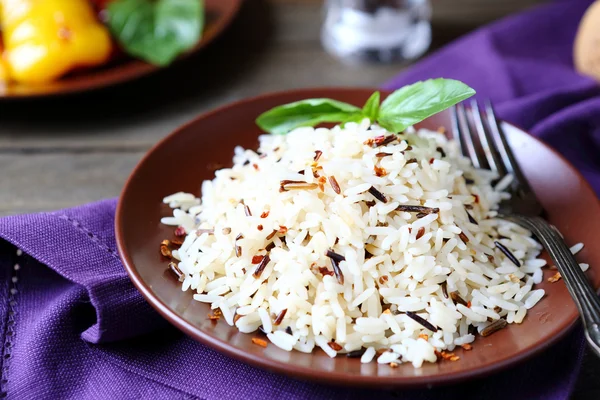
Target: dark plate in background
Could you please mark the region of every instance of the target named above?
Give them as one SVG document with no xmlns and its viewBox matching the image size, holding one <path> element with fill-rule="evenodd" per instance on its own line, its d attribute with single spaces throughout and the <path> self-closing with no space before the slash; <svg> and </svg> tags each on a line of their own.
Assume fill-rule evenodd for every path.
<svg viewBox="0 0 600 400">
<path fill-rule="evenodd" d="M 11 84 L 4 88 L 0 87 L 0 99 L 45 97 L 50 96 L 81 92 L 106 87 L 138 78 L 153 72 L 161 68 L 142 61 L 130 58 L 124 58 L 119 60 L 110 62 L 106 65 L 84 70 L 80 72 L 68 75 L 56 81 L 43 84 L 23 84 L 17 83 Z M 183 58 L 198 51 L 216 38 L 232 21 L 240 7 L 242 0 L 205 0 L 205 24 L 201 41 L 191 50 L 180 57 Z"/>
<path fill-rule="evenodd" d="M 259 114 L 277 105 L 308 98 L 328 97 L 361 106 L 373 91 L 368 89 L 320 88 L 299 90 L 270 94 L 225 106 L 202 116 L 177 130 L 155 146 L 137 166 L 127 182 L 120 199 L 116 217 L 116 237 L 121 258 L 134 284 L 144 296 L 167 320 L 193 338 L 227 355 L 254 365 L 291 376 L 329 383 L 378 387 L 396 387 L 455 382 L 501 370 L 547 348 L 565 334 L 576 322 L 578 314 L 563 282 L 551 284 L 546 279 L 556 271 L 546 270 L 543 282 L 535 287 L 545 289 L 547 295 L 530 311 L 522 324 L 514 324 L 486 338 L 477 338 L 470 352 L 455 351 L 461 358 L 456 362 L 425 363 L 421 369 L 414 369 L 410 363 L 394 368 L 376 363 L 362 364 L 357 360 L 344 357 L 330 358 L 320 349 L 311 354 L 284 351 L 270 343 L 266 349 L 253 344 L 251 338 L 261 334 L 245 334 L 221 321 L 214 325 L 207 317 L 210 306 L 192 300 L 192 292 L 183 292 L 158 251 L 162 239 L 173 238 L 173 227 L 160 225 L 160 219 L 173 213 L 162 201 L 165 196 L 181 190 L 199 195 L 201 182 L 214 177 L 212 165 L 230 165 L 235 145 L 256 149 L 261 132 L 253 121 Z M 588 275 L 596 288 L 600 285 L 600 250 L 595 248 L 600 224 L 600 204 L 591 188 L 574 168 L 555 151 L 518 128 L 505 123 L 505 129 L 519 161 L 548 214 L 548 219 L 560 229 L 569 244 L 583 242 L 588 244 L 576 258 L 591 265 Z M 443 125 L 450 132 L 449 113 L 440 113 L 419 125 L 433 130 Z"/>
</svg>

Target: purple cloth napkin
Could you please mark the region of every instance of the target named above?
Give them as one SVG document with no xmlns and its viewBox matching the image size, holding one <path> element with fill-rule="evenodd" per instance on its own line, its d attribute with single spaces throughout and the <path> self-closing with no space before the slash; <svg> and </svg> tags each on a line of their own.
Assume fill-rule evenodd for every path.
<svg viewBox="0 0 600 400">
<path fill-rule="evenodd" d="M 453 386 L 397 391 L 373 391 L 313 384 L 262 371 L 226 357 L 188 338 L 170 326 L 150 308 L 130 283 L 117 255 L 113 229 L 115 200 L 107 200 L 68 210 L 0 219 L 0 263 L 0 338 L 2 346 L 0 361 L 0 398 L 31 399 L 137 399 L 141 398 L 174 399 L 366 398 L 375 396 L 382 399 L 567 399 L 575 381 L 584 349 L 579 330 L 574 331 L 550 350 L 514 368 L 488 377 Z M 553 4 L 500 22 L 468 36 L 425 60 L 386 86 L 392 88 L 421 79 L 441 76 L 461 79 L 478 89 L 479 96 L 495 100 L 501 116 L 532 131 L 562 152 L 585 174 L 596 190 L 600 192 L 600 165 L 596 158 L 600 137 L 600 86 L 576 74 L 571 65 L 571 44 L 577 24 L 590 0 L 570 0 Z"/>
</svg>

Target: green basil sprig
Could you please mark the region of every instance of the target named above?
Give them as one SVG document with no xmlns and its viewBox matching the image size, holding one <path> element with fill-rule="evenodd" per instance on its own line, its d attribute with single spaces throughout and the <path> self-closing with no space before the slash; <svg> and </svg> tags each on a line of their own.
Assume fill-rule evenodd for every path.
<svg viewBox="0 0 600 400">
<path fill-rule="evenodd" d="M 180 54 L 194 47 L 200 39 L 204 23 L 204 5 L 202 0 L 115 0 L 107 4 L 107 23 L 112 33 L 127 53 L 153 64 L 160 66 L 168 65 Z"/>
<path fill-rule="evenodd" d="M 389 131 L 398 133 L 413 125 L 474 95 L 476 90 L 457 80 L 439 78 L 425 81 L 421 81 L 397 90 L 391 94 L 380 104 L 380 92 L 373 93 L 361 109 L 353 105 L 326 98 L 302 100 L 276 107 L 260 115 L 256 120 L 257 125 L 267 132 L 274 134 L 285 134 L 295 128 L 306 126 L 315 126 L 324 122 L 338 123 L 355 122 L 367 118 Z"/>
</svg>

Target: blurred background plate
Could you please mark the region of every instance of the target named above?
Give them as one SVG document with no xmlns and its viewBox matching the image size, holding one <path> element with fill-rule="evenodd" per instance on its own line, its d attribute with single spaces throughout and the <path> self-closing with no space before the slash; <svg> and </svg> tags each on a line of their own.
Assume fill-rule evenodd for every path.
<svg viewBox="0 0 600 400">
<path fill-rule="evenodd" d="M 39 85 L 23 84 L 11 84 L 6 87 L 0 87 L 0 99 L 26 98 L 43 97 L 82 92 L 105 87 L 132 80 L 154 72 L 160 68 L 148 63 L 128 57 L 113 61 L 104 66 L 70 74 L 56 81 Z M 205 25 L 201 41 L 190 51 L 183 55 L 180 59 L 198 51 L 216 38 L 231 22 L 239 10 L 242 0 L 205 0 Z"/>
<path fill-rule="evenodd" d="M 174 239 L 173 228 L 160 223 L 161 218 L 173 213 L 162 201 L 165 196 L 182 190 L 199 196 L 202 180 L 213 179 L 215 166 L 230 166 L 235 145 L 255 149 L 258 144 L 257 137 L 262 133 L 255 123 L 255 118 L 261 113 L 275 106 L 302 99 L 327 97 L 361 106 L 375 89 L 334 89 L 322 88 L 293 90 L 265 95 L 227 105 L 203 115 L 180 128 L 156 145 L 136 167 L 126 184 L 119 201 L 116 217 L 116 240 L 121 258 L 134 284 L 150 304 L 175 326 L 193 338 L 227 355 L 259 367 L 296 377 L 329 383 L 367 386 L 376 388 L 410 386 L 456 382 L 487 374 L 507 368 L 549 347 L 567 332 L 577 321 L 578 313 L 563 282 L 551 283 L 546 280 L 556 272 L 546 268 L 543 281 L 535 287 L 546 290 L 546 296 L 530 311 L 522 324 L 514 324 L 486 338 L 477 337 L 472 351 L 455 351 L 462 358 L 456 362 L 425 363 L 419 370 L 406 363 L 395 369 L 378 363 L 361 364 L 359 360 L 345 357 L 329 358 L 320 348 L 311 354 L 284 351 L 271 344 L 263 348 L 252 343 L 251 339 L 261 333 L 245 334 L 221 321 L 215 324 L 207 318 L 211 306 L 193 300 L 191 291 L 181 292 L 181 286 L 160 255 L 159 246 L 163 239 Z M 558 227 L 569 245 L 582 241 L 587 245 L 577 257 L 578 261 L 591 264 L 588 274 L 595 288 L 600 287 L 600 250 L 596 245 L 600 220 L 600 204 L 591 187 L 571 164 L 551 148 L 515 126 L 505 123 L 504 127 L 524 172 L 547 212 L 548 220 Z M 442 112 L 417 125 L 431 130 L 442 126 L 451 131 L 449 112 Z M 383 99 L 390 93 L 382 92 Z"/>
</svg>

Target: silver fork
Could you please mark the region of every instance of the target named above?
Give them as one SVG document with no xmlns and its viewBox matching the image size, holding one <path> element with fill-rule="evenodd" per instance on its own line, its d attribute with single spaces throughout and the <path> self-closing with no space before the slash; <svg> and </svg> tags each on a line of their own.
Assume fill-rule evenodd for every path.
<svg viewBox="0 0 600 400">
<path fill-rule="evenodd" d="M 476 168 L 488 168 L 498 173 L 499 178 L 512 173 L 513 179 L 510 187 L 511 199 L 502 203 L 499 216 L 522 226 L 534 233 L 556 265 L 581 315 L 587 340 L 593 351 L 600 357 L 600 299 L 592 287 L 557 229 L 541 217 L 543 208 L 530 186 L 512 152 L 501 125 L 498 121 L 491 103 L 485 102 L 485 113 L 481 112 L 477 103 L 474 99 L 469 110 L 463 104 L 459 104 L 451 109 L 453 134 L 460 145 L 463 155 L 469 158 Z"/>
</svg>

